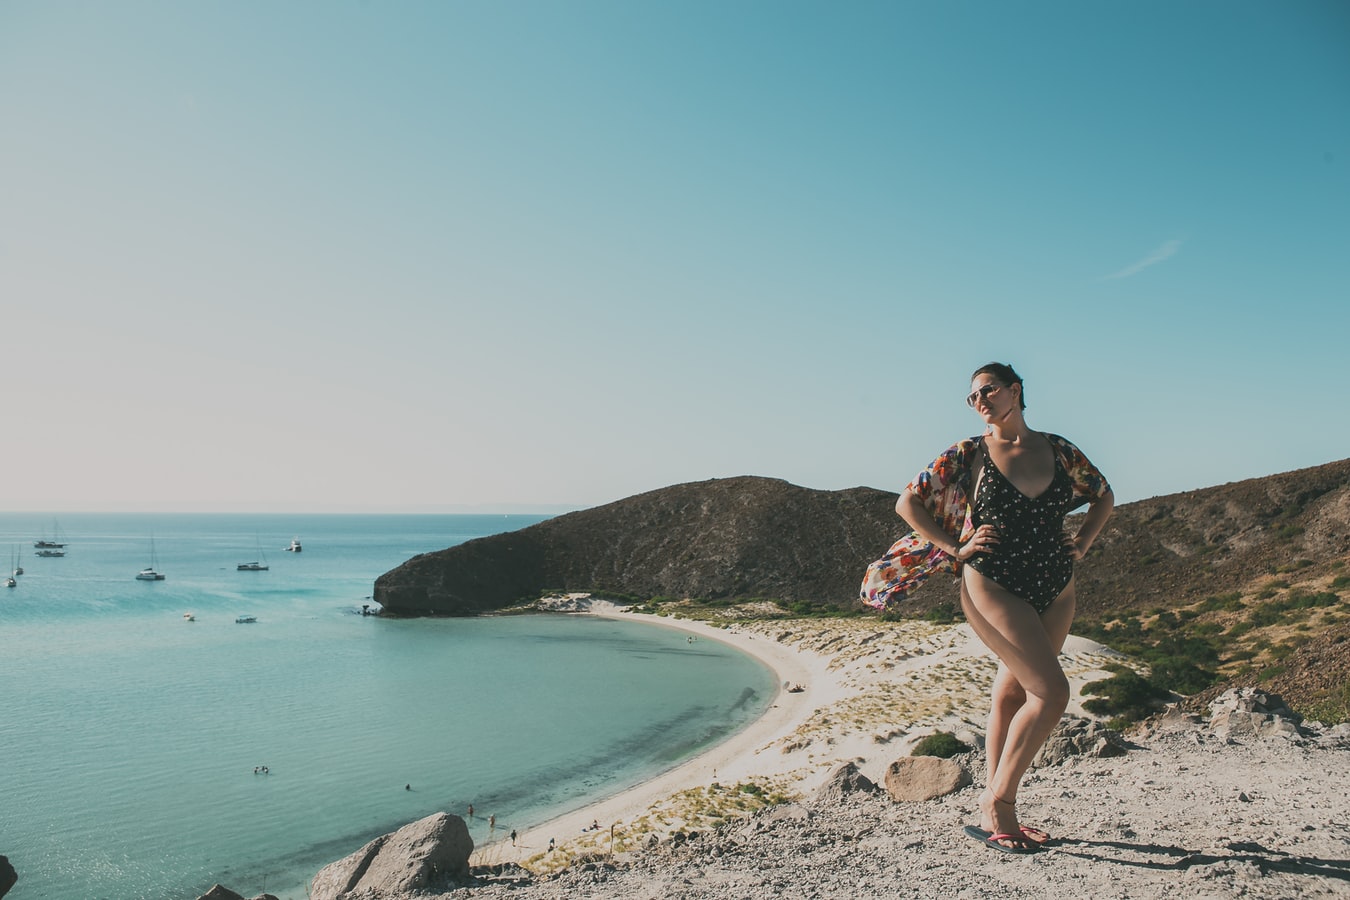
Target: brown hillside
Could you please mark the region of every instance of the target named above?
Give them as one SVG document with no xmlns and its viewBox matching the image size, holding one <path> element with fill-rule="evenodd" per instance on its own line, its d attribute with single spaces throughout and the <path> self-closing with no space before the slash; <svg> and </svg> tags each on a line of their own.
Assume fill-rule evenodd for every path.
<svg viewBox="0 0 1350 900">
<path fill-rule="evenodd" d="M 435 553 L 419 556 L 376 579 L 374 599 L 394 614 L 466 615 L 536 599 L 544 590 L 603 591 L 646 599 L 661 596 L 709 599 L 753 597 L 840 603 L 855 597 L 864 567 L 900 534 L 904 526 L 894 512 L 895 495 L 868 488 L 832 492 L 804 489 L 780 480 L 748 476 L 677 485 L 551 519 L 516 532 L 479 539 Z"/>
</svg>

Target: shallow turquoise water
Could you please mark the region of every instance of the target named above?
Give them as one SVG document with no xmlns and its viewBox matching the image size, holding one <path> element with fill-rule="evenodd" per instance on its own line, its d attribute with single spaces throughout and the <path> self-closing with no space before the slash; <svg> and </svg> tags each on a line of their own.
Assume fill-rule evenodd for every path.
<svg viewBox="0 0 1350 900">
<path fill-rule="evenodd" d="M 523 828 L 666 769 L 758 716 L 773 695 L 774 675 L 755 661 L 713 641 L 690 643 L 678 632 L 643 624 L 557 616 L 392 621 L 358 614 L 376 576 L 414 554 L 538 521 L 537 517 L 427 516 L 177 517 L 71 516 L 59 523 L 72 547 L 64 559 L 35 559 L 31 545 L 43 523 L 0 518 L 0 552 L 10 543 L 26 571 L 16 588 L 0 592 L 0 686 L 7 698 L 0 719 L 0 846 L 21 874 L 14 900 L 193 898 L 218 881 L 248 896 L 267 890 L 287 900 L 305 897 L 303 884 L 318 868 L 408 821 L 441 809 L 461 814 L 473 802 L 475 841 L 488 838 L 485 815 L 496 814 L 499 829 Z M 151 530 L 164 582 L 138 582 L 132 576 L 148 563 Z M 268 572 L 238 572 L 234 565 L 258 558 L 262 546 Z M 295 533 L 305 544 L 301 555 L 280 551 Z M 240 613 L 257 616 L 256 624 L 236 624 Z"/>
</svg>

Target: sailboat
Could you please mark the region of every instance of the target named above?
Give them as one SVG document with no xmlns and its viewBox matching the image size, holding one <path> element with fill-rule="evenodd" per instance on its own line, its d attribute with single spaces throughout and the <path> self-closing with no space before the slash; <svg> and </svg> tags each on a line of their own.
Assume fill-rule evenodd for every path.
<svg viewBox="0 0 1350 900">
<path fill-rule="evenodd" d="M 259 540 L 257 548 L 259 556 L 262 558 L 262 562 L 255 561 L 237 565 L 237 571 L 266 571 L 270 569 L 263 552 Z"/>
<path fill-rule="evenodd" d="M 150 581 L 166 580 L 164 575 L 156 571 L 157 561 L 153 536 L 151 539 L 151 565 L 143 569 L 135 576 L 137 580 Z"/>
<path fill-rule="evenodd" d="M 64 536 L 61 532 L 59 524 L 54 523 L 53 530 L 53 540 L 47 540 L 45 533 L 41 539 L 34 540 L 34 547 L 38 549 L 45 549 L 60 550 L 66 547 Z M 38 554 L 41 555 L 65 555 L 63 554 Z"/>
<path fill-rule="evenodd" d="M 12 558 L 11 562 L 12 570 L 12 576 L 15 577 L 25 574 L 21 565 L 18 565 L 18 553 L 17 548 L 12 553 Z"/>
<path fill-rule="evenodd" d="M 12 571 L 6 580 L 6 586 L 12 588 L 17 586 L 16 576 L 22 573 L 22 569 L 17 566 L 16 555 L 12 550 L 11 557 L 11 563 Z"/>
</svg>

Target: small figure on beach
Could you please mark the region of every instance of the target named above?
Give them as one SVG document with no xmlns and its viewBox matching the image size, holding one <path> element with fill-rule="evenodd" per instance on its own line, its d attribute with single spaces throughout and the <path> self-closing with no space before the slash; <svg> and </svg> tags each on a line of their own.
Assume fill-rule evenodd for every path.
<svg viewBox="0 0 1350 900">
<path fill-rule="evenodd" d="M 470 803 L 467 808 L 467 814 L 469 818 L 474 818 L 474 807 L 472 803 Z"/>
<path fill-rule="evenodd" d="M 490 830 L 495 830 L 496 821 L 495 814 L 489 816 L 488 822 Z"/>
<path fill-rule="evenodd" d="M 517 834 L 517 830 L 513 828 L 510 834 L 510 839 L 513 846 L 516 844 Z"/>
<path fill-rule="evenodd" d="M 869 567 L 861 589 L 861 601 L 880 610 L 899 602 L 938 569 L 959 576 L 961 602 L 967 622 L 1000 663 L 993 685 L 986 741 L 988 781 L 979 799 L 980 825 L 965 827 L 966 834 L 1004 853 L 1034 853 L 1050 835 L 1020 823 L 1016 807 L 1018 787 L 1036 754 L 1059 722 L 1070 698 L 1069 684 L 1058 659 L 1075 614 L 1074 562 L 1083 558 L 1113 512 L 1114 496 L 1105 478 L 1078 448 L 1059 435 L 1031 430 L 1023 417 L 1026 406 L 1023 380 L 1008 364 L 990 363 L 974 371 L 966 403 L 984 420 L 985 433 L 953 444 L 905 487 L 895 509 L 914 530 Z M 1064 515 L 1086 503 L 1089 507 L 1073 535 L 1064 531 Z"/>
<path fill-rule="evenodd" d="M 556 844 L 555 843 L 555 839 L 550 838 L 548 847 L 548 851 L 551 852 L 555 849 Z"/>
</svg>

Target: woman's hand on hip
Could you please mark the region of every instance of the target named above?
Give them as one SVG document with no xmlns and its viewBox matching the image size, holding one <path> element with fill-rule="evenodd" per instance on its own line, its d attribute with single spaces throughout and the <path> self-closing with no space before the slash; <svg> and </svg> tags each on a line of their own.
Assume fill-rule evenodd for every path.
<svg viewBox="0 0 1350 900">
<path fill-rule="evenodd" d="M 1063 540 L 1066 551 L 1075 562 L 1084 558 L 1090 546 L 1090 542 L 1078 536 L 1068 534 L 1066 531 L 1063 536 Z"/>
<path fill-rule="evenodd" d="M 958 545 L 956 555 L 957 559 L 964 562 L 969 559 L 976 553 L 988 551 L 998 544 L 998 534 L 993 525 L 985 524 L 976 528 L 971 537 L 964 543 Z"/>
</svg>

